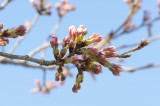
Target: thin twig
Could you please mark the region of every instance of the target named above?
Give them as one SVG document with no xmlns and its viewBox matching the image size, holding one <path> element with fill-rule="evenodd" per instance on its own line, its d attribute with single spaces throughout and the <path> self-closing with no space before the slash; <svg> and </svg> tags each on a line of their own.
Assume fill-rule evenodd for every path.
<svg viewBox="0 0 160 106">
<path fill-rule="evenodd" d="M 6 0 L 1 4 L 0 9 L 0 10 L 4 9 L 12 0 Z"/>
<path fill-rule="evenodd" d="M 15 55 L 6 53 L 0 52 L 0 56 L 6 57 L 7 58 L 21 60 L 25 60 L 36 63 L 40 65 L 46 65 L 44 66 L 55 65 L 59 65 L 59 63 L 57 63 L 54 61 L 47 61 L 40 59 L 33 58 L 28 56 L 29 55 L 23 56 L 19 55 Z"/>
<path fill-rule="evenodd" d="M 160 64 L 158 63 L 153 63 L 143 66 L 135 68 L 124 67 L 123 70 L 124 68 L 124 72 L 135 72 L 135 71 L 147 69 L 156 67 L 160 67 Z"/>
<path fill-rule="evenodd" d="M 36 69 L 45 70 L 43 69 L 50 71 L 54 70 L 56 67 L 55 65 L 51 66 L 47 66 L 47 67 L 39 65 L 40 64 L 35 64 L 23 63 L 18 61 L 8 60 L 7 59 L 3 61 L 2 60 L 1 64 L 10 65 L 14 65 L 18 66 L 16 65 L 21 66 L 27 68 L 31 68 Z"/>
<path fill-rule="evenodd" d="M 139 44 L 140 43 L 133 43 L 135 44 L 123 45 L 116 48 L 118 50 L 128 48 L 133 47 Z M 160 35 L 159 35 L 155 37 L 148 41 L 151 43 L 155 41 L 160 40 Z"/>
</svg>

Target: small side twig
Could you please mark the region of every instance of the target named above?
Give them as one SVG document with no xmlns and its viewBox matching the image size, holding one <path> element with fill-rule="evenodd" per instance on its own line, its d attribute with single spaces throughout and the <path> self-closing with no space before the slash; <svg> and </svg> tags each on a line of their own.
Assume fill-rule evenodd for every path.
<svg viewBox="0 0 160 106">
<path fill-rule="evenodd" d="M 14 0 L 6 0 L 1 4 L 0 9 L 1 10 L 3 9 L 12 1 Z"/>
</svg>

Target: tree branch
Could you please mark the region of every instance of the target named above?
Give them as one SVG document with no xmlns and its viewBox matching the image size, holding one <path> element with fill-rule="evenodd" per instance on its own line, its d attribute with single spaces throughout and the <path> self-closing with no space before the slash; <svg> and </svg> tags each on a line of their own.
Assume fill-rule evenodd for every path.
<svg viewBox="0 0 160 106">
<path fill-rule="evenodd" d="M 6 57 L 7 58 L 20 60 L 24 60 L 36 63 L 40 65 L 50 66 L 51 65 L 57 65 L 60 63 L 56 63 L 55 61 L 47 61 L 34 58 L 27 56 L 29 55 L 24 56 L 18 55 L 14 55 L 6 53 L 0 52 L 0 56 Z"/>
</svg>

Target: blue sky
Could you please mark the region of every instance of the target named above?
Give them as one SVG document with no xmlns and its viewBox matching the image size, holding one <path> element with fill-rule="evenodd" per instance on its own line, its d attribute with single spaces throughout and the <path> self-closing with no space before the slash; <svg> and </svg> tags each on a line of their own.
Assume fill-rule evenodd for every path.
<svg viewBox="0 0 160 106">
<path fill-rule="evenodd" d="M 53 90 L 50 95 L 34 94 L 29 93 L 30 89 L 34 87 L 33 83 L 35 79 L 41 79 L 42 75 L 41 70 L 28 68 L 24 68 L 20 66 L 0 65 L 1 69 L 0 70 L 0 106 L 33 106 L 52 106 L 56 105 L 61 106 L 67 105 L 72 106 L 118 106 L 159 106 L 160 104 L 159 97 L 160 99 L 160 71 L 159 67 L 157 68 L 150 69 L 139 71 L 132 73 L 122 73 L 120 77 L 116 77 L 111 74 L 107 69 L 103 68 L 103 73 L 97 76 L 96 77 L 96 81 L 92 81 L 90 76 L 86 72 L 84 79 L 81 90 L 77 94 L 73 94 L 71 90 L 75 80 L 74 78 L 68 78 L 64 86 Z M 112 30 L 116 29 L 120 25 L 127 15 L 129 10 L 126 4 L 121 0 L 97 0 L 93 1 L 89 0 L 70 0 L 70 4 L 71 3 L 75 4 L 77 8 L 76 11 L 67 14 L 62 21 L 60 28 L 56 33 L 60 39 L 61 39 L 68 34 L 68 27 L 71 25 L 77 25 L 84 24 L 87 28 L 89 32 L 87 36 L 91 35 L 92 33 L 97 32 L 104 36 Z M 45 16 L 40 17 L 37 23 L 27 38 L 23 41 L 14 54 L 25 55 L 39 45 L 42 44 L 48 35 L 58 18 L 55 10 L 53 7 L 52 11 L 53 13 L 51 17 Z M 4 9 L 5 10 L 0 11 L 0 22 L 3 23 L 5 28 L 9 28 L 23 24 L 25 20 L 32 20 L 32 19 L 36 13 L 33 7 L 29 4 L 28 0 L 15 0 Z M 143 49 L 143 50 L 135 52 L 131 58 L 125 59 L 125 62 L 120 65 L 124 66 L 133 67 L 145 65 L 149 63 L 155 62 L 159 62 L 160 46 L 160 42 L 156 41 Z M 134 42 L 138 42 L 147 36 L 146 28 L 142 28 L 141 30 L 124 36 L 112 41 L 111 43 L 116 46 L 123 44 L 130 44 Z M 138 24 L 141 22 L 143 14 L 142 13 L 144 9 L 149 9 L 152 13 L 151 12 L 152 17 L 157 17 L 157 0 L 143 0 L 142 8 L 136 15 L 133 21 L 134 23 Z M 159 34 L 160 24 L 158 21 L 152 29 L 153 33 L 153 37 Z M 54 76 L 55 72 L 47 72 L 48 80 L 54 80 Z M 6 52 L 12 46 L 17 39 L 10 39 L 10 44 L 6 48 Z M 52 59 L 51 50 L 52 49 L 48 49 L 46 59 Z M 59 0 L 46 0 L 49 2 L 55 3 Z M 76 74 L 77 70 L 72 68 L 72 72 Z M 38 58 L 40 54 L 36 55 Z"/>
</svg>

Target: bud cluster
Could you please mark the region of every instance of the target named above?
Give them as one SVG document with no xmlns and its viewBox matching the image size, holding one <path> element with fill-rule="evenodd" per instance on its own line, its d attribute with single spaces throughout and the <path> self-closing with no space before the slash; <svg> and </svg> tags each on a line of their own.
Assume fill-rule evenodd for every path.
<svg viewBox="0 0 160 106">
<path fill-rule="evenodd" d="M 46 1 L 47 0 L 39 0 L 38 4 L 35 0 L 30 0 L 31 5 L 33 6 L 40 15 L 51 15 L 51 11 L 50 10 L 52 6 L 52 4 L 49 4 L 45 5 Z"/>
<path fill-rule="evenodd" d="M 4 46 L 8 44 L 9 42 L 10 41 L 6 38 L 17 38 L 19 36 L 24 36 L 26 32 L 26 27 L 22 25 L 21 25 L 16 28 L 14 28 L 2 30 L 3 28 L 3 24 L 0 24 L 0 46 Z"/>
<path fill-rule="evenodd" d="M 127 4 L 132 11 L 133 9 L 133 13 L 137 12 L 141 7 L 141 4 L 142 0 L 124 0 L 125 4 L 126 2 Z"/>
<path fill-rule="evenodd" d="M 120 75 L 120 72 L 122 72 L 122 69 L 120 65 L 118 65 L 111 63 L 106 59 L 108 58 L 112 58 L 117 56 L 116 52 L 116 48 L 113 46 L 109 46 L 101 50 L 97 49 L 99 48 L 92 47 L 90 46 L 91 44 L 100 42 L 102 39 L 101 35 L 100 35 L 97 33 L 93 33 L 90 37 L 86 38 L 83 37 L 88 33 L 86 32 L 88 32 L 84 25 L 80 25 L 77 29 L 74 25 L 70 26 L 68 31 L 69 33 L 69 35 L 63 39 L 62 46 L 61 50 L 58 49 L 58 39 L 54 34 L 52 37 L 50 42 L 51 46 L 53 49 L 53 54 L 59 66 L 57 70 L 56 77 L 55 76 L 56 81 L 60 81 L 59 80 L 63 81 L 65 80 L 65 76 L 63 74 L 63 68 L 64 64 L 68 64 L 70 63 L 74 65 L 75 65 L 78 70 L 78 72 L 75 83 L 72 89 L 72 91 L 76 93 L 81 87 L 81 85 L 80 85 L 83 81 L 83 72 L 85 71 L 94 74 L 98 74 L 102 73 L 102 66 L 106 67 L 116 76 Z"/>
<path fill-rule="evenodd" d="M 50 81 L 46 81 L 43 87 L 41 83 L 39 80 L 35 81 L 34 83 L 36 87 L 36 88 L 31 89 L 31 92 L 34 93 L 38 93 L 39 92 L 43 94 L 47 94 L 50 93 L 51 90 L 57 86 L 52 82 Z"/>
<path fill-rule="evenodd" d="M 67 12 L 75 10 L 75 6 L 68 3 L 68 0 L 61 0 L 61 2 L 55 4 L 55 7 L 57 11 L 59 16 L 61 17 L 65 15 Z"/>
</svg>

